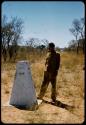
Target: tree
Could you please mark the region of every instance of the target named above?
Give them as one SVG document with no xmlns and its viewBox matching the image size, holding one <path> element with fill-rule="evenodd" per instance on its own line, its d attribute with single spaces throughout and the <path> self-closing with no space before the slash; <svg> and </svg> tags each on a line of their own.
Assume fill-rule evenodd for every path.
<svg viewBox="0 0 86 125">
<path fill-rule="evenodd" d="M 85 30 L 84 32 L 85 27 L 85 23 L 84 18 L 79 19 L 81 20 L 75 19 L 74 20 L 72 23 L 72 28 L 69 29 L 70 31 L 74 36 L 77 43 L 77 55 L 79 51 L 79 39 L 82 38 L 82 39 L 85 38 L 85 32 L 84 34 Z M 83 44 L 84 44 L 84 43 L 83 42 Z"/>
<path fill-rule="evenodd" d="M 3 58 L 5 56 L 5 61 L 7 57 L 7 52 L 8 54 L 10 59 L 13 58 L 11 57 L 17 55 L 14 53 L 17 53 L 17 49 L 18 41 L 20 38 L 22 31 L 23 26 L 23 22 L 22 19 L 16 17 L 12 17 L 10 21 L 8 23 L 7 21 L 7 17 L 4 15 L 2 18 L 1 32 L 2 34 L 2 52 Z M 6 56 L 5 54 L 4 56 L 3 50 L 6 50 Z"/>
<path fill-rule="evenodd" d="M 47 47 L 49 43 L 49 41 L 47 39 L 43 39 L 42 42 L 42 44 L 46 45 L 44 46 Z"/>
<path fill-rule="evenodd" d="M 27 50 L 30 52 L 34 50 L 34 48 L 35 48 L 39 49 L 43 51 L 43 49 L 47 47 L 49 42 L 48 40 L 44 39 L 40 40 L 42 39 L 36 38 L 31 38 L 25 42 L 26 44 L 27 47 L 28 45 Z"/>
<path fill-rule="evenodd" d="M 81 43 L 83 50 L 83 54 L 85 51 L 85 18 L 81 18 L 80 23 L 81 21 L 80 25 L 81 24 L 79 29 L 80 35 L 80 39 L 81 39 L 83 39 L 79 41 L 81 41 Z"/>
<path fill-rule="evenodd" d="M 75 37 L 77 44 L 77 53 L 78 55 L 79 44 L 78 40 L 79 32 L 79 27 L 80 23 L 79 20 L 75 19 L 72 24 L 72 27 L 74 27 L 69 29 L 70 31 Z"/>
<path fill-rule="evenodd" d="M 85 20 L 86 19 L 82 18 L 80 20 L 79 30 L 81 39 L 84 39 L 85 37 Z"/>
<path fill-rule="evenodd" d="M 76 44 L 77 44 L 75 40 L 71 40 L 69 43 L 69 49 L 71 50 L 75 50 L 76 46 Z"/>
</svg>

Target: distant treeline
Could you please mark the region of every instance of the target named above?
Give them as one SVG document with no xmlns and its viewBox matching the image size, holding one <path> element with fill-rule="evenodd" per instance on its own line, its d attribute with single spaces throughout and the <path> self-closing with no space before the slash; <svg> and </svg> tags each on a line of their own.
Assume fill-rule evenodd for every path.
<svg viewBox="0 0 86 125">
<path fill-rule="evenodd" d="M 23 30 L 23 26 L 24 22 L 23 23 L 22 19 L 15 17 L 11 18 L 11 20 L 9 21 L 7 21 L 7 17 L 5 15 L 2 17 L 1 30 L 2 40 L 1 45 L 1 49 L 2 59 L 5 61 L 11 61 L 12 58 L 15 61 L 19 54 L 23 59 L 24 55 L 26 56 L 28 54 L 30 55 L 31 54 L 35 55 L 36 54 L 40 55 L 46 53 L 47 49 L 46 49 L 49 42 L 47 39 L 39 40 L 41 39 L 36 38 L 32 38 L 26 41 L 23 41 L 22 35 Z M 75 51 L 75 49 L 78 55 L 79 50 L 82 50 L 84 54 L 85 46 L 85 36 L 84 32 L 85 24 L 84 19 L 83 17 L 80 21 L 78 20 L 74 20 L 73 23 L 73 27 L 70 29 L 69 29 L 73 35 L 74 35 L 76 39 L 71 41 L 70 43 L 69 41 L 69 46 L 66 48 L 60 49 L 62 48 L 56 47 L 56 50 L 60 51 L 63 50 L 68 51 L 72 50 L 70 51 Z M 19 46 L 19 43 L 21 43 L 21 39 L 24 43 L 26 45 L 22 46 Z M 52 42 L 54 42 L 53 40 Z"/>
</svg>

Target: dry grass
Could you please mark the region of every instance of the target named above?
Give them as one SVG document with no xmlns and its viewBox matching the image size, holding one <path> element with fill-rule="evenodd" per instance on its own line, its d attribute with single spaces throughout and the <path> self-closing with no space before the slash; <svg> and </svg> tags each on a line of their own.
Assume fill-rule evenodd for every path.
<svg viewBox="0 0 86 125">
<path fill-rule="evenodd" d="M 11 91 L 13 84 L 14 77 L 16 68 L 16 63 L 3 63 L 1 69 L 1 92 L 2 108 L 1 112 L 2 122 L 7 123 L 82 123 L 84 120 L 84 69 L 83 71 L 84 63 L 84 55 L 80 54 L 78 57 L 75 53 L 71 53 L 63 52 L 61 54 L 61 64 L 57 78 L 57 100 L 59 100 L 63 103 L 74 106 L 73 110 L 69 108 L 67 111 L 66 109 L 56 106 L 58 107 L 48 104 L 44 103 L 40 105 L 40 107 L 35 111 L 24 111 L 14 108 L 15 107 L 4 106 L 9 100 Z M 41 83 L 43 79 L 44 64 L 45 60 L 45 56 L 40 57 L 40 56 L 35 55 L 31 55 L 30 57 L 29 55 L 29 59 L 31 67 L 32 76 L 35 86 L 37 96 L 40 90 Z M 50 84 L 44 98 L 46 97 L 50 98 L 51 92 L 51 84 Z M 28 60 L 28 55 L 27 58 Z"/>
</svg>

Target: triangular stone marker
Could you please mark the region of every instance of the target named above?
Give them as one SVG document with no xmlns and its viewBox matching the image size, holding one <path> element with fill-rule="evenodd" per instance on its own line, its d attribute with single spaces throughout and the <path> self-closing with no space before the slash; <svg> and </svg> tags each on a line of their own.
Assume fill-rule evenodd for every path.
<svg viewBox="0 0 86 125">
<path fill-rule="evenodd" d="M 29 63 L 26 61 L 20 61 L 17 63 L 15 76 L 14 81 L 14 82 L 11 95 L 10 102 L 9 104 L 14 106 L 18 108 L 19 108 L 34 109 L 32 110 L 36 109 L 36 108 L 38 104 L 36 96 L 35 88 L 34 85 L 31 74 L 30 67 Z"/>
</svg>

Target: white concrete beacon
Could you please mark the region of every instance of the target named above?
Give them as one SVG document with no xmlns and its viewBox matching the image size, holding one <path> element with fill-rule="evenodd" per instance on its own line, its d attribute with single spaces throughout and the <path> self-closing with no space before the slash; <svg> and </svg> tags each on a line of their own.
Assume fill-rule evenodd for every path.
<svg viewBox="0 0 86 125">
<path fill-rule="evenodd" d="M 29 109 L 33 110 L 36 109 L 38 104 L 34 85 L 32 78 L 30 69 L 30 65 L 28 61 L 19 61 L 16 66 L 16 71 L 15 75 L 14 82 L 11 94 L 10 103 L 10 105 L 12 105 L 16 107 L 21 109 L 26 108 L 24 109 Z"/>
</svg>

